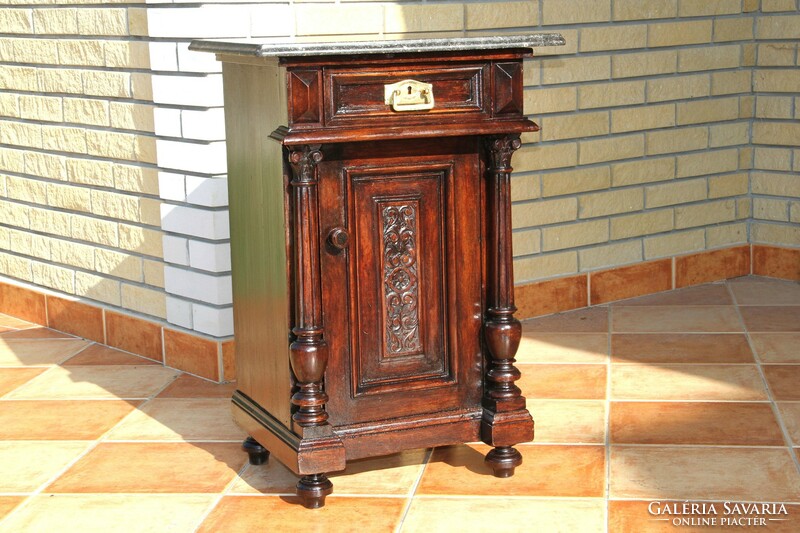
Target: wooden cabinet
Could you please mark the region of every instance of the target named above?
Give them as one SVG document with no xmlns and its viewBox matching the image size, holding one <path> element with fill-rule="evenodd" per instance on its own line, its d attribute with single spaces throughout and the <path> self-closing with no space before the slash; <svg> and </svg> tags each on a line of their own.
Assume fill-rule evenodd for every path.
<svg viewBox="0 0 800 533">
<path fill-rule="evenodd" d="M 238 389 L 232 400 L 236 422 L 252 436 L 243 444 L 256 464 L 271 454 L 301 477 L 297 490 L 306 507 L 320 507 L 333 488 L 325 473 L 344 469 L 347 460 L 392 453 L 400 450 L 482 440 L 495 448 L 485 459 L 498 477 L 510 477 L 523 458 L 513 445 L 533 439 L 533 422 L 515 381 L 520 377 L 513 360 L 522 332 L 514 312 L 510 209 L 510 159 L 520 145 L 520 134 L 538 129 L 522 115 L 523 64 L 532 44 L 559 44 L 558 35 L 429 42 L 416 51 L 388 51 L 384 41 L 354 52 L 335 44 L 311 51 L 298 44 L 294 53 L 266 45 L 196 42 L 192 48 L 217 52 L 223 66 L 228 153 Z"/>
</svg>

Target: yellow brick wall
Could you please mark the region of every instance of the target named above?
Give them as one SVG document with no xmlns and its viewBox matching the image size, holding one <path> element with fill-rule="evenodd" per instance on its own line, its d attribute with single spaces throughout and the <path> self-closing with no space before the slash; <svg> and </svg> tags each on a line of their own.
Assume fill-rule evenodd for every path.
<svg viewBox="0 0 800 533">
<path fill-rule="evenodd" d="M 758 41 L 753 83 L 755 99 L 754 121 L 752 130 L 753 168 L 751 175 L 752 209 L 751 241 L 757 243 L 800 246 L 800 153 L 800 58 L 797 53 L 800 39 L 800 13 L 791 2 L 764 2 L 763 9 L 770 9 L 759 18 L 755 27 L 755 36 Z"/>
<path fill-rule="evenodd" d="M 515 277 L 518 282 L 612 267 L 747 241 L 746 216 L 737 200 L 748 196 L 748 149 L 752 106 L 751 77 L 747 61 L 754 51 L 753 26 L 758 14 L 757 7 L 737 0 L 713 2 L 617 0 L 540 0 L 521 4 L 540 15 L 535 30 L 562 32 L 570 44 L 564 49 L 546 49 L 526 66 L 526 110 L 543 128 L 539 134 L 529 136 L 514 161 L 516 186 L 513 219 L 517 237 Z"/>
<path fill-rule="evenodd" d="M 537 50 L 537 57 L 525 63 L 525 110 L 543 129 L 524 136 L 524 145 L 514 156 L 513 214 L 516 282 L 521 283 L 749 242 L 800 247 L 800 53 L 800 7 L 797 0 L 546 0 L 439 2 L 304 2 L 116 3 L 4 0 L 0 5 L 0 274 L 191 328 L 196 297 L 178 294 L 172 309 L 187 313 L 187 322 L 170 320 L 164 272 L 197 273 L 199 267 L 181 258 L 164 258 L 162 235 L 181 237 L 181 229 L 162 220 L 161 205 L 185 207 L 192 202 L 159 188 L 158 170 L 181 168 L 158 158 L 169 149 L 215 149 L 218 156 L 221 138 L 158 132 L 155 112 L 212 111 L 220 104 L 192 103 L 193 91 L 180 89 L 185 81 L 218 83 L 218 72 L 209 59 L 185 52 L 191 37 L 216 37 L 373 34 L 558 31 L 568 39 L 566 47 Z M 188 235 L 188 244 L 225 243 L 224 238 Z M 195 170 L 195 176 L 217 178 L 222 170 Z M 217 281 L 226 274 L 224 267 L 207 267 Z M 204 203 L 214 216 L 225 206 Z M 225 311 L 227 303 L 221 297 L 212 310 Z"/>
<path fill-rule="evenodd" d="M 67 294 L 133 310 L 157 318 L 166 317 L 163 287 L 162 246 L 151 105 L 147 93 L 133 82 L 140 72 L 149 68 L 148 44 L 129 37 L 129 8 L 121 3 L 77 2 L 68 8 L 60 2 L 6 0 L 0 8 L 0 223 L 5 231 L 0 231 L 0 274 Z"/>
</svg>

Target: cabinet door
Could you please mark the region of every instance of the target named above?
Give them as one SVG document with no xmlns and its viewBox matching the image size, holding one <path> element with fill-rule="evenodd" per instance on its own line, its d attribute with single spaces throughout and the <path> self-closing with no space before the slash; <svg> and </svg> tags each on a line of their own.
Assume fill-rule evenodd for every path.
<svg viewBox="0 0 800 533">
<path fill-rule="evenodd" d="M 327 408 L 332 424 L 341 425 L 458 409 L 478 408 L 481 395 L 481 350 L 480 346 L 481 303 L 481 195 L 479 163 L 474 139 L 456 139 L 438 143 L 435 148 L 424 148 L 424 141 L 347 145 L 328 155 L 320 167 L 320 194 L 323 288 L 324 336 L 331 352 L 324 385 L 329 397 Z M 346 248 L 338 250 L 327 241 L 331 231 L 341 227 L 350 234 Z"/>
</svg>

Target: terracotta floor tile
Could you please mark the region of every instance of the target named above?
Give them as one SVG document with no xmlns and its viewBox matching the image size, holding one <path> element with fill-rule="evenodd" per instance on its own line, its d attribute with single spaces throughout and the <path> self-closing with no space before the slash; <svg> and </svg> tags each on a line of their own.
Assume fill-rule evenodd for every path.
<svg viewBox="0 0 800 533">
<path fill-rule="evenodd" d="M 224 531 L 239 532 L 255 532 L 268 531 L 283 532 L 296 530 L 300 527 L 307 530 L 328 533 L 351 533 L 357 531 L 368 531 L 378 533 L 394 531 L 403 513 L 406 503 L 405 498 L 369 498 L 347 497 L 337 498 L 335 493 L 326 499 L 325 507 L 314 510 L 305 509 L 295 497 L 231 496 L 223 498 L 199 528 L 197 533 L 219 533 Z"/>
<path fill-rule="evenodd" d="M 800 363 L 800 333 L 754 333 L 750 335 L 755 351 L 762 363 Z"/>
<path fill-rule="evenodd" d="M 101 443 L 47 488 L 46 492 L 63 493 L 220 493 L 247 461 L 238 443 L 110 443 Z"/>
<path fill-rule="evenodd" d="M 33 340 L 0 338 L 0 366 L 20 366 L 57 364 L 74 355 L 90 344 L 81 339 L 71 339 Z"/>
<path fill-rule="evenodd" d="M 535 443 L 544 443 L 602 444 L 605 440 L 605 401 L 599 400 L 550 400 L 528 399 L 527 406 L 535 421 Z"/>
<path fill-rule="evenodd" d="M 4 524 L 4 531 L 23 533 L 52 532 L 103 532 L 148 533 L 163 532 L 188 533 L 194 531 L 209 508 L 214 504 L 216 496 L 196 494 L 161 494 L 157 495 L 133 494 L 46 494 L 35 497 Z"/>
<path fill-rule="evenodd" d="M 721 305 L 729 305 L 734 304 L 725 284 L 708 284 L 673 290 L 619 301 L 611 304 L 614 308 L 624 306 L 676 306 Z"/>
<path fill-rule="evenodd" d="M 517 364 L 523 376 L 516 382 L 525 397 L 531 399 L 604 399 L 606 395 L 606 365 L 572 364 Z"/>
<path fill-rule="evenodd" d="M 58 367 L 32 380 L 12 393 L 7 397 L 21 399 L 84 399 L 121 398 L 128 399 L 147 398 L 157 392 L 175 378 L 178 372 L 158 365 L 128 366 L 106 365 L 102 366 L 90 366 Z"/>
<path fill-rule="evenodd" d="M 730 287 L 736 299 L 737 304 L 742 305 L 800 305 L 800 283 L 780 280 L 761 278 L 747 278 L 734 283 L 730 283 Z"/>
<path fill-rule="evenodd" d="M 520 346 L 515 359 L 520 363 L 603 363 L 607 362 L 608 340 L 608 335 L 604 333 L 525 333 L 522 338 Z"/>
<path fill-rule="evenodd" d="M 233 393 L 236 389 L 236 383 L 220 384 L 212 382 L 186 374 L 182 374 L 158 395 L 159 398 L 225 398 L 230 399 Z"/>
<path fill-rule="evenodd" d="M 741 322 L 734 306 L 693 306 L 689 307 L 675 306 L 660 306 L 656 307 L 640 306 L 614 307 L 612 313 L 612 331 L 617 332 L 737 332 L 744 331 Z"/>
<path fill-rule="evenodd" d="M 12 367 L 10 368 L 0 368 L 0 397 L 1 397 L 21 386 L 48 369 L 40 367 L 40 368 L 33 367 L 29 368 L 25 367 Z"/>
<path fill-rule="evenodd" d="M 0 492 L 14 493 L 33 492 L 86 451 L 91 444 L 87 442 L 64 441 L 0 441 Z"/>
<path fill-rule="evenodd" d="M 143 365 L 160 364 L 152 360 L 99 344 L 94 344 L 62 363 L 62 366 L 91 365 Z"/>
<path fill-rule="evenodd" d="M 5 339 L 74 339 L 75 337 L 69 334 L 44 327 L 38 326 L 22 329 L 16 329 L 5 331 L 0 334 L 0 338 Z"/>
<path fill-rule="evenodd" d="M 800 502 L 800 476 L 786 448 L 698 447 L 644 447 L 612 446 L 610 458 L 610 498 L 698 500 Z"/>
<path fill-rule="evenodd" d="M 236 426 L 231 415 L 231 402 L 226 399 L 161 399 L 157 398 L 150 401 L 126 419 L 108 435 L 109 440 L 231 440 L 240 442 L 247 437 L 246 433 Z"/>
<path fill-rule="evenodd" d="M 136 408 L 137 402 L 114 400 L 81 400 L 77 401 L 61 400 L 25 400 L 19 401 L 8 400 L 0 402 L 0 440 L 94 440 L 100 437 Z"/>
<path fill-rule="evenodd" d="M 387 495 L 404 495 L 410 493 L 419 477 L 427 452 L 424 448 L 386 456 L 348 462 L 347 468 L 343 472 L 330 473 L 329 477 L 334 485 L 334 494 L 357 494 L 374 496 Z M 296 484 L 299 478 L 277 460 L 270 459 L 267 464 L 257 466 L 249 465 L 246 471 L 231 486 L 229 493 L 294 494 Z"/>
<path fill-rule="evenodd" d="M 579 445 L 522 445 L 516 447 L 523 456 L 523 462 L 512 477 L 504 479 L 495 478 L 484 462 L 484 456 L 491 448 L 484 445 L 473 444 L 436 448 L 424 472 L 417 490 L 417 495 L 496 495 L 574 497 L 600 497 L 604 495 L 605 475 L 605 451 L 603 446 Z"/>
<path fill-rule="evenodd" d="M 627 364 L 611 366 L 611 398 L 618 400 L 707 400 L 758 401 L 767 399 L 762 380 L 755 365 L 654 365 Z"/>
<path fill-rule="evenodd" d="M 740 306 L 741 313 L 748 331 L 753 332 L 800 332 L 800 306 Z"/>
<path fill-rule="evenodd" d="M 800 400 L 800 365 L 765 365 L 762 367 L 775 401 L 796 401 Z"/>
<path fill-rule="evenodd" d="M 543 317 L 526 320 L 522 322 L 523 332 L 567 332 L 571 333 L 588 332 L 595 332 L 604 333 L 608 331 L 608 314 L 607 307 L 591 307 Z"/>
<path fill-rule="evenodd" d="M 769 403 L 707 402 L 611 402 L 610 413 L 611 442 L 618 444 L 677 444 L 722 445 L 778 446 L 784 445 L 783 435 Z"/>
<path fill-rule="evenodd" d="M 0 521 L 6 516 L 22 502 L 26 498 L 19 496 L 0 496 Z"/>
<path fill-rule="evenodd" d="M 616 334 L 612 335 L 611 346 L 612 362 L 674 363 L 755 363 L 746 335 L 741 334 L 707 334 L 703 333 L 687 334 Z"/>
<path fill-rule="evenodd" d="M 508 500 L 499 499 L 453 498 L 424 497 L 414 499 L 403 523 L 401 533 L 450 532 L 489 533 L 498 531 L 515 532 L 535 531 L 537 533 L 560 532 L 605 533 L 605 502 L 601 499 L 563 500 L 520 499 Z"/>
<path fill-rule="evenodd" d="M 800 402 L 778 402 L 777 405 L 782 419 L 794 446 L 800 446 Z"/>
</svg>

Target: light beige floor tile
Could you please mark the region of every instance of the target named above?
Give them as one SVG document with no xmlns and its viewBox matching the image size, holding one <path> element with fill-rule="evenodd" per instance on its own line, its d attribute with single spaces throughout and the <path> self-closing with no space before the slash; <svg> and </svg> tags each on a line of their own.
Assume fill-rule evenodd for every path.
<svg viewBox="0 0 800 533">
<path fill-rule="evenodd" d="M 36 326 L 15 330 L 11 330 L 0 332 L 0 338 L 5 339 L 28 339 L 32 340 L 55 339 L 76 339 L 74 335 L 43 327 Z"/>
<path fill-rule="evenodd" d="M 90 446 L 90 442 L 66 441 L 0 441 L 0 492 L 31 492 L 37 489 L 84 452 Z"/>
<path fill-rule="evenodd" d="M 607 362 L 608 340 L 608 335 L 603 333 L 576 333 L 572 334 L 558 333 L 527 333 L 523 335 L 516 359 L 518 363 L 603 363 Z"/>
<path fill-rule="evenodd" d="M 129 399 L 146 398 L 160 390 L 177 376 L 179 372 L 159 365 L 127 366 L 104 365 L 97 366 L 58 367 L 34 379 L 7 396 L 8 398 L 23 399 L 69 399 L 92 398 L 124 398 Z"/>
<path fill-rule="evenodd" d="M 601 400 L 533 400 L 529 399 L 527 403 L 528 410 L 532 413 L 535 423 L 535 443 L 593 443 L 602 444 L 605 440 L 605 402 Z"/>
<path fill-rule="evenodd" d="M 180 494 L 145 495 L 141 494 L 83 494 L 79 495 L 63 494 L 44 494 L 34 498 L 22 509 L 14 514 L 3 526 L 2 531 L 21 533 L 66 532 L 90 533 L 95 532 L 155 533 L 162 532 L 188 533 L 193 532 L 215 500 L 215 495 Z"/>
<path fill-rule="evenodd" d="M 500 479 L 493 476 L 491 470 L 484 462 L 485 454 L 492 448 L 481 444 L 471 444 L 436 448 L 424 471 L 416 495 L 461 495 L 484 496 L 512 494 L 516 496 L 565 497 L 602 497 L 605 490 L 605 450 L 603 446 L 589 445 L 521 445 L 516 447 L 524 458 L 512 477 Z"/>
<path fill-rule="evenodd" d="M 681 400 L 721 400 L 742 401 L 767 400 L 766 393 L 756 365 L 665 365 L 661 366 L 637 364 L 613 365 L 611 372 L 611 399 Z"/>
<path fill-rule="evenodd" d="M 0 313 L 0 328 L 17 329 L 22 329 L 36 326 L 34 324 L 26 321 L 6 314 Z"/>
<path fill-rule="evenodd" d="M 46 488 L 44 492 L 63 493 L 162 493 L 166 494 L 183 493 L 221 493 L 243 467 L 247 457 L 236 443 L 214 442 L 185 443 L 181 442 L 101 442 Z"/>
<path fill-rule="evenodd" d="M 46 367 L 5 367 L 0 369 L 0 397 L 5 395 L 28 382 L 35 377 L 50 369 Z"/>
<path fill-rule="evenodd" d="M 134 410 L 140 401 L 101 400 L 5 400 L 0 403 L 0 440 L 96 440 Z"/>
<path fill-rule="evenodd" d="M 612 446 L 610 458 L 610 498 L 621 498 L 694 500 L 703 499 L 709 500 L 795 502 L 800 501 L 800 477 L 788 450 L 783 448 L 701 447 L 644 447 Z"/>
<path fill-rule="evenodd" d="M 607 365 L 595 364 L 563 364 L 517 364 L 522 376 L 516 383 L 526 398 L 549 399 L 604 399 L 606 395 Z"/>
<path fill-rule="evenodd" d="M 231 414 L 231 404 L 229 400 L 223 399 L 165 399 L 155 398 L 129 416 L 109 434 L 108 440 L 229 440 L 242 441 L 247 435 L 233 421 Z"/>
<path fill-rule="evenodd" d="M 0 338 L 0 366 L 14 366 L 47 365 L 57 364 L 67 359 L 87 347 L 90 343 L 81 339 L 39 339 L 35 340 L 23 339 L 12 339 Z"/>
<path fill-rule="evenodd" d="M 605 502 L 601 499 L 565 500 L 513 499 L 515 500 L 489 499 L 430 498 L 414 498 L 401 529 L 402 533 L 457 532 L 484 533 L 494 533 L 499 531 L 516 532 L 534 531 L 538 533 L 559 532 L 601 533 L 605 531 Z"/>
</svg>

